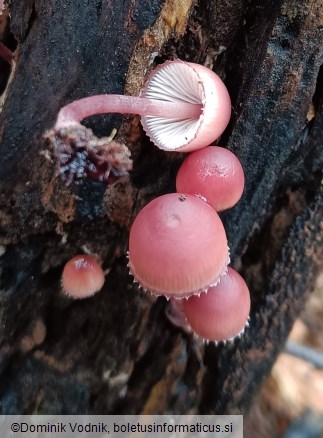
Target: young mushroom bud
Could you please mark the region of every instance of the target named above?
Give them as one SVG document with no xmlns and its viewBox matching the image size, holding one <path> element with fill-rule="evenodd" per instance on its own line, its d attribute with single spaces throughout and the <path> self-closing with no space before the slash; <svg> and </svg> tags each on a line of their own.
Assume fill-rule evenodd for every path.
<svg viewBox="0 0 323 438">
<path fill-rule="evenodd" d="M 248 320 L 250 309 L 250 296 L 248 288 L 242 277 L 233 269 L 230 266 L 226 275 L 222 276 L 220 282 L 214 287 L 209 288 L 207 292 L 202 294 L 198 297 L 195 296 L 183 301 L 183 311 L 186 317 L 188 323 L 194 333 L 205 340 L 217 342 L 231 340 L 243 333 L 246 325 L 248 325 Z"/>
<path fill-rule="evenodd" d="M 216 146 L 209 146 L 193 152 L 186 157 L 178 171 L 176 179 L 176 190 L 181 193 L 188 193 L 197 195 L 203 198 L 217 211 L 221 211 L 234 206 L 238 201 L 243 193 L 244 185 L 244 173 L 240 162 L 236 156 L 231 152 L 224 148 Z"/>
<path fill-rule="evenodd" d="M 95 258 L 89 255 L 77 255 L 67 262 L 64 268 L 61 281 L 64 292 L 68 295 L 74 298 L 79 299 L 85 298 L 93 295 L 101 289 L 105 281 L 104 273 L 100 265 Z"/>
<path fill-rule="evenodd" d="M 136 281 L 144 288 L 157 295 L 163 295 L 169 298 L 180 298 L 200 293 L 219 281 L 219 277 L 225 272 L 229 257 L 226 234 L 222 223 L 217 213 L 206 203 L 195 196 L 172 193 L 158 197 L 145 206 L 137 216 L 130 230 L 129 243 L 129 263 L 130 271 Z"/>
</svg>

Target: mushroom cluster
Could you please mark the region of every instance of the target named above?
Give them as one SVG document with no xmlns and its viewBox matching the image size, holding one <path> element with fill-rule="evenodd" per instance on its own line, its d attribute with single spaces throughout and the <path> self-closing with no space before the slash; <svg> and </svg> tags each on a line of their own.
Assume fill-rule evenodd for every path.
<svg viewBox="0 0 323 438">
<path fill-rule="evenodd" d="M 103 95 L 88 97 L 73 102 L 60 109 L 54 128 L 46 133 L 45 138 L 51 146 L 51 157 L 55 163 L 57 175 L 61 175 L 67 185 L 77 178 L 87 177 L 111 184 L 119 177 L 131 170 L 132 162 L 127 147 L 113 140 L 113 136 L 99 139 L 80 123 L 83 119 L 95 114 L 116 112 L 141 115 L 141 123 L 146 133 L 155 145 L 166 151 L 190 152 L 179 169 L 176 180 L 176 192 L 155 198 L 139 212 L 132 225 L 129 238 L 129 261 L 130 273 L 143 289 L 159 296 L 163 295 L 172 302 L 167 313 L 172 322 L 208 341 L 218 342 L 233 339 L 241 334 L 247 324 L 250 307 L 250 295 L 246 284 L 240 275 L 228 266 L 230 260 L 226 234 L 218 212 L 233 207 L 241 197 L 244 186 L 244 176 L 242 167 L 237 157 L 225 148 L 209 145 L 221 136 L 229 121 L 231 113 L 231 103 L 228 91 L 220 78 L 211 70 L 201 65 L 176 60 L 166 62 L 153 71 L 139 97 L 115 95 Z M 89 295 L 102 287 L 104 276 L 97 270 L 89 272 L 88 268 L 75 273 L 75 263 L 64 270 L 63 283 L 65 289 L 71 296 L 76 296 L 69 284 L 69 277 L 73 278 L 72 285 L 81 275 L 89 285 L 86 292 L 79 292 L 84 296 Z M 92 285 L 93 274 L 97 279 L 98 285 Z"/>
<path fill-rule="evenodd" d="M 223 225 L 217 212 L 233 207 L 242 195 L 244 187 L 244 173 L 238 158 L 230 151 L 222 147 L 208 145 L 220 136 L 229 122 L 231 109 L 229 94 L 220 78 L 206 67 L 180 61 L 169 61 L 156 69 L 148 80 L 142 94 L 151 99 L 175 102 L 185 102 L 189 105 L 202 105 L 198 117 L 185 117 L 176 111 L 176 117 L 151 115 L 146 115 L 141 119 L 144 129 L 153 142 L 162 149 L 169 151 L 191 152 L 182 163 L 176 178 L 176 192 L 158 197 L 149 203 L 139 212 L 132 225 L 129 238 L 129 268 L 135 282 L 146 291 L 158 296 L 162 295 L 170 300 L 167 314 L 172 323 L 206 341 L 223 342 L 234 339 L 242 334 L 248 324 L 250 308 L 250 296 L 248 288 L 241 276 L 232 268 L 228 266 L 230 260 L 227 239 Z"/>
<path fill-rule="evenodd" d="M 215 146 L 209 146 L 190 153 L 183 162 L 178 172 L 176 182 L 177 193 L 160 196 L 149 203 L 139 212 L 131 227 L 129 241 L 129 267 L 135 281 L 145 290 L 158 296 L 163 294 L 170 302 L 166 313 L 172 323 L 189 333 L 193 333 L 206 341 L 223 342 L 234 339 L 242 334 L 248 324 L 250 308 L 250 296 L 248 288 L 242 277 L 233 268 L 228 267 L 229 259 L 228 243 L 223 225 L 217 212 L 232 207 L 241 197 L 244 185 L 244 174 L 240 163 L 236 156 L 226 149 Z"/>
</svg>

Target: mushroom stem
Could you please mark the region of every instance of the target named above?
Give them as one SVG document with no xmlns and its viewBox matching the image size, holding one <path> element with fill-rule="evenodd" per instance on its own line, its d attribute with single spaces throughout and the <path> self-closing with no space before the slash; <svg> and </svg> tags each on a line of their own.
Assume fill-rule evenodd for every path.
<svg viewBox="0 0 323 438">
<path fill-rule="evenodd" d="M 0 57 L 4 59 L 9 65 L 12 65 L 13 55 L 13 54 L 10 49 L 5 46 L 1 41 L 0 43 Z"/>
<path fill-rule="evenodd" d="M 109 113 L 135 114 L 181 119 L 191 119 L 198 118 L 202 112 L 202 104 L 192 104 L 184 102 L 172 102 L 145 98 L 112 94 L 105 94 L 103 95 L 95 95 L 77 100 L 63 107 L 59 112 L 56 123 L 55 128 L 58 129 L 80 122 L 87 117 L 98 114 Z"/>
</svg>

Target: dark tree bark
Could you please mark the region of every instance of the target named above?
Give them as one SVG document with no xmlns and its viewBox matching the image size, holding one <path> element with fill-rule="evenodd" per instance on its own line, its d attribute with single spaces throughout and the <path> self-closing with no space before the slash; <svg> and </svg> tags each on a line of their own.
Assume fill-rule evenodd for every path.
<svg viewBox="0 0 323 438">
<path fill-rule="evenodd" d="M 323 0 L 242 0 L 238 1 L 184 0 L 115 0 L 91 2 L 83 0 L 27 0 L 10 4 L 10 30 L 18 44 L 10 80 L 1 98 L 0 131 L 1 354 L 0 369 L 1 413 L 185 413 L 193 411 L 204 413 L 246 413 L 263 379 L 269 372 L 322 267 L 323 201 L 322 195 L 323 65 Z M 200 345 L 171 325 L 164 313 L 166 303 L 162 298 L 155 301 L 139 292 L 128 275 L 126 255 L 129 227 L 137 212 L 150 200 L 163 193 L 174 191 L 175 172 L 185 155 L 165 153 L 152 146 L 141 130 L 138 117 L 104 116 L 90 118 L 84 123 L 99 136 L 108 135 L 114 127 L 118 129 L 118 138 L 131 148 L 134 165 L 130 177 L 107 187 L 97 182 L 87 181 L 67 187 L 55 177 L 53 167 L 40 153 L 45 147 L 42 135 L 53 126 L 59 107 L 79 97 L 102 93 L 138 94 L 147 73 L 155 64 L 174 57 L 207 65 L 224 78 L 232 98 L 233 117 L 220 142 L 238 155 L 245 170 L 246 186 L 244 196 L 237 206 L 222 215 L 231 248 L 232 264 L 244 275 L 252 294 L 251 327 L 241 339 L 228 346 Z M 109 271 L 103 291 L 89 299 L 74 302 L 61 292 L 60 277 L 65 262 L 83 250 L 96 254 Z M 13 44 L 12 36 L 5 34 L 8 45 Z"/>
</svg>

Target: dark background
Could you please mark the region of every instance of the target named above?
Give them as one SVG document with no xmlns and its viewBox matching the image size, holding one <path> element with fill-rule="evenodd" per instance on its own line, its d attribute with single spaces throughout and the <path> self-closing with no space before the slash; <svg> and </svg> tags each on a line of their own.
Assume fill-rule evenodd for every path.
<svg viewBox="0 0 323 438">
<path fill-rule="evenodd" d="M 228 1 L 96 0 L 28 0 L 10 4 L 10 23 L 7 15 L 2 16 L 1 39 L 13 50 L 17 47 L 10 77 L 8 68 L 1 64 L 0 137 L 0 220 L 1 267 L 0 354 L 0 412 L 5 414 L 34 413 L 78 414 L 141 413 L 246 413 L 263 379 L 269 372 L 311 290 L 318 271 L 322 266 L 323 203 L 322 190 L 323 5 L 322 0 L 242 0 Z M 246 184 L 244 196 L 237 206 L 222 215 L 231 248 L 232 265 L 242 273 L 251 291 L 252 299 L 251 328 L 233 345 L 204 347 L 172 326 L 165 317 L 165 300 L 155 301 L 139 292 L 128 275 L 126 256 L 129 227 L 137 212 L 150 200 L 163 193 L 174 191 L 175 174 L 185 154 L 164 153 L 151 145 L 141 130 L 139 118 L 114 115 L 89 118 L 84 123 L 99 136 L 108 135 L 114 127 L 118 129 L 118 138 L 129 146 L 134 160 L 134 169 L 129 178 L 107 187 L 97 182 L 87 181 L 67 187 L 54 176 L 54 168 L 40 153 L 44 148 L 43 133 L 52 127 L 59 108 L 74 99 L 98 93 L 138 94 L 147 72 L 157 64 L 175 57 L 203 64 L 211 68 L 223 78 L 232 97 L 233 115 L 229 126 L 219 142 L 237 154 L 245 170 Z M 103 291 L 89 299 L 74 302 L 61 292 L 60 275 L 68 258 L 85 251 L 95 254 L 109 272 Z"/>
</svg>

